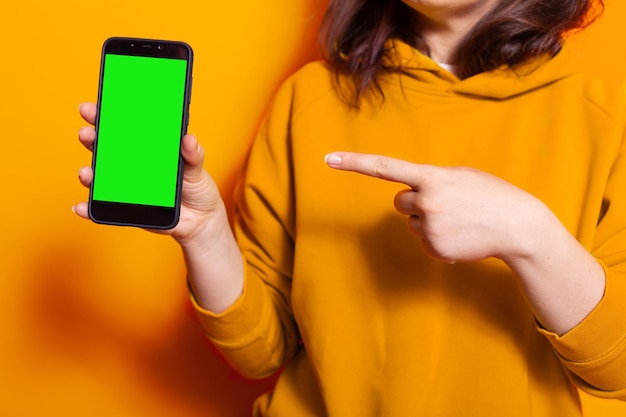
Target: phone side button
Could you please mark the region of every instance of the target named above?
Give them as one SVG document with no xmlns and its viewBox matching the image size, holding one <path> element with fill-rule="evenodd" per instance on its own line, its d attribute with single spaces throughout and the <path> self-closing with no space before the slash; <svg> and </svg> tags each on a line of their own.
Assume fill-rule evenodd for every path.
<svg viewBox="0 0 626 417">
<path fill-rule="evenodd" d="M 193 88 L 193 77 L 194 76 L 190 77 L 189 92 L 188 102 L 189 106 L 191 104 Z"/>
</svg>

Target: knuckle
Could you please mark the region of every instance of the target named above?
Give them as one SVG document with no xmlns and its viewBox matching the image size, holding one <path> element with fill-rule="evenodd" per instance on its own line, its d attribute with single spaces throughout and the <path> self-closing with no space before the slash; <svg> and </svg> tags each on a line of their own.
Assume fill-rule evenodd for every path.
<svg viewBox="0 0 626 417">
<path fill-rule="evenodd" d="M 452 250 L 445 244 L 435 238 L 430 237 L 428 238 L 422 238 L 422 247 L 425 252 L 431 257 L 436 260 L 443 262 L 450 263 L 454 263 L 456 259 Z"/>
<path fill-rule="evenodd" d="M 373 170 L 373 175 L 380 178 L 385 177 L 389 170 L 389 165 L 388 160 L 382 157 L 378 157 L 374 159 Z"/>
</svg>

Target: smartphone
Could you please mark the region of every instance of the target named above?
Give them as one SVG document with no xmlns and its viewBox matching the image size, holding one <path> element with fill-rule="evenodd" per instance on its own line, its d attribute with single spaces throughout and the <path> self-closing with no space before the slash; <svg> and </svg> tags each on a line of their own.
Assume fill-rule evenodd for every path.
<svg viewBox="0 0 626 417">
<path fill-rule="evenodd" d="M 114 37 L 105 41 L 102 48 L 96 123 L 96 138 L 94 144 L 92 166 L 94 175 L 90 190 L 89 207 L 90 218 L 97 223 L 147 228 L 170 229 L 178 223 L 184 161 L 181 156 L 181 141 L 187 130 L 191 95 L 193 52 L 191 47 L 183 42 L 162 40 Z"/>
</svg>

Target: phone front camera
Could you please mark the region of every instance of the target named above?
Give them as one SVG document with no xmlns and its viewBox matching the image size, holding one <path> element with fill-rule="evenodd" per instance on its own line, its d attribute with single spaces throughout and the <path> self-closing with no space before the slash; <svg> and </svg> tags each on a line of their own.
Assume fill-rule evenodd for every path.
<svg viewBox="0 0 626 417">
<path fill-rule="evenodd" d="M 158 50 L 162 50 L 163 46 L 162 48 L 162 45 L 158 45 L 157 48 Z"/>
</svg>

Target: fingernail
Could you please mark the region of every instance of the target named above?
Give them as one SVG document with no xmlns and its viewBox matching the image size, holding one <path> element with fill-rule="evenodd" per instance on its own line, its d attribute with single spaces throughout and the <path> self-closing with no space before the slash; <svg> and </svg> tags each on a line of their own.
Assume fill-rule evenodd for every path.
<svg viewBox="0 0 626 417">
<path fill-rule="evenodd" d="M 332 166 L 341 164 L 342 160 L 341 156 L 337 154 L 333 153 L 329 154 L 327 154 L 324 159 L 327 164 Z"/>
<path fill-rule="evenodd" d="M 76 213 L 75 208 L 75 206 L 72 206 L 71 209 L 73 213 Z"/>
</svg>

